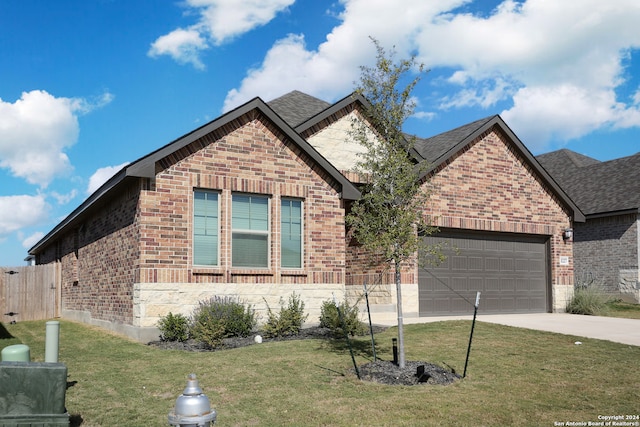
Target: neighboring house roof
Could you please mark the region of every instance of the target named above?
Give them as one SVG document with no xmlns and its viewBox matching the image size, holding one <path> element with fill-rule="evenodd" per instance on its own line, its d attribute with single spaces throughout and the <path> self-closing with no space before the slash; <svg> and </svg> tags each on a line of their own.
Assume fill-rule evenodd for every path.
<svg viewBox="0 0 640 427">
<path fill-rule="evenodd" d="M 565 191 L 540 164 L 537 160 L 507 125 L 498 114 L 478 120 L 429 138 L 418 138 L 415 145 L 416 150 L 430 166 L 425 175 L 434 171 L 456 154 L 483 134 L 496 127 L 507 136 L 516 150 L 528 164 L 551 189 L 556 195 L 572 212 L 574 221 L 584 222 L 585 218 L 582 212 Z"/>
<path fill-rule="evenodd" d="M 597 160 L 566 149 L 562 149 L 554 152 L 544 154 L 537 157 L 538 161 L 565 190 L 585 214 L 590 217 L 640 211 L 640 153 L 630 156 L 609 161 L 603 162 Z"/>
<path fill-rule="evenodd" d="M 295 143 L 326 172 L 342 186 L 341 198 L 354 200 L 360 197 L 360 191 L 329 162 L 319 153 L 268 105 L 259 98 L 255 98 L 250 101 L 172 142 L 124 167 L 92 194 L 87 199 L 35 245 L 29 251 L 30 255 L 37 253 L 56 237 L 65 230 L 75 225 L 89 211 L 120 189 L 124 182 L 132 178 L 153 178 L 156 173 L 156 162 L 174 153 L 202 137 L 255 110 L 259 111 L 276 125 L 289 138 Z"/>
</svg>

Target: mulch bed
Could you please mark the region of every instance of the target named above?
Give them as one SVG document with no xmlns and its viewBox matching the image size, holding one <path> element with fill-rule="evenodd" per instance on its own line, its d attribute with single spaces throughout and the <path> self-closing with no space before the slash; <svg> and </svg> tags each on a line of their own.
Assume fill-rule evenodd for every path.
<svg viewBox="0 0 640 427">
<path fill-rule="evenodd" d="M 407 361 L 402 369 L 391 361 L 378 360 L 358 366 L 359 373 L 362 380 L 375 382 L 388 385 L 417 385 L 430 384 L 445 385 L 450 384 L 461 378 L 459 375 L 434 364 L 421 361 Z M 161 349 L 205 352 L 220 351 L 254 345 L 256 345 L 255 335 L 263 335 L 259 332 L 249 337 L 233 337 L 224 339 L 221 345 L 215 348 L 211 348 L 194 340 L 189 340 L 185 342 L 169 341 L 153 341 L 148 344 Z M 312 327 L 302 329 L 298 335 L 268 338 L 263 336 L 263 343 L 268 342 L 309 339 L 322 339 L 327 340 L 336 339 L 328 328 Z M 379 327 L 374 327 L 374 333 L 380 332 L 387 328 Z M 355 368 L 350 371 L 355 374 Z"/>
</svg>

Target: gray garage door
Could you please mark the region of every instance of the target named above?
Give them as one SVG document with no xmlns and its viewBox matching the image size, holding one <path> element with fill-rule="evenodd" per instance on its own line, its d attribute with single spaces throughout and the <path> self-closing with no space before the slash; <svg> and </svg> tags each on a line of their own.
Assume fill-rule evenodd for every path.
<svg viewBox="0 0 640 427">
<path fill-rule="evenodd" d="M 419 280 L 419 306 L 420 316 L 435 316 L 473 313 L 473 306 L 477 291 L 481 292 L 479 313 L 531 313 L 548 311 L 548 263 L 547 238 L 540 236 L 531 236 L 493 233 L 463 234 L 456 231 L 444 230 L 435 235 L 424 238 L 431 244 L 445 243 L 444 252 L 447 256 L 446 260 L 438 266 L 429 266 L 420 269 Z"/>
</svg>

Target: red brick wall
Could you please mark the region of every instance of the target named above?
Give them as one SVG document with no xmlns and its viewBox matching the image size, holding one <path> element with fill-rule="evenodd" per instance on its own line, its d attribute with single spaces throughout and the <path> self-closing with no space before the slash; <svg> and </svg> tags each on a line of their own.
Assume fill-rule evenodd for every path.
<svg viewBox="0 0 640 427">
<path fill-rule="evenodd" d="M 259 116 L 245 116 L 212 134 L 206 136 L 161 162 L 163 170 L 157 174 L 154 186 L 151 190 L 141 192 L 141 282 L 262 283 L 343 283 L 345 264 L 344 235 L 344 213 L 339 196 L 339 187 L 291 142 Z M 231 196 L 234 192 L 257 193 L 271 196 L 271 254 L 270 267 L 266 270 L 233 269 L 231 265 L 230 230 L 230 214 Z M 193 192 L 194 188 L 220 191 L 220 266 L 213 268 L 192 267 L 192 220 Z M 279 236 L 279 198 L 284 196 L 304 199 L 304 268 L 292 271 L 280 269 Z"/>
<path fill-rule="evenodd" d="M 121 191 L 115 198 L 93 210 L 92 214 L 50 246 L 40 255 L 39 263 L 47 263 L 57 260 L 61 261 L 62 279 L 62 310 L 72 310 L 91 313 L 92 318 L 126 324 L 130 324 L 133 316 L 133 284 L 136 280 L 138 264 L 138 235 L 136 218 L 140 180 L 134 180 Z"/>
<path fill-rule="evenodd" d="M 429 203 L 425 210 L 434 220 L 434 225 L 443 228 L 534 234 L 550 236 L 552 285 L 573 284 L 572 244 L 562 240 L 562 230 L 571 226 L 568 215 L 563 209 L 561 203 L 536 175 L 498 130 L 491 130 L 457 154 L 438 169 L 427 184 L 431 194 Z M 346 283 L 357 285 L 365 278 L 371 283 L 372 277 L 363 273 L 372 271 L 366 265 L 366 258 L 358 246 L 347 246 L 349 264 L 355 266 Z M 413 276 L 414 268 L 409 268 L 403 275 L 403 283 L 415 283 L 417 276 Z M 559 256 L 569 256 L 570 266 L 559 266 Z"/>
<path fill-rule="evenodd" d="M 439 227 L 531 234 L 550 236 L 552 285 L 573 284 L 572 244 L 561 239 L 564 229 L 571 226 L 570 219 L 562 204 L 544 184 L 499 131 L 490 131 L 455 156 L 437 171 L 431 182 L 433 192 L 427 212 L 434 217 Z M 559 256 L 569 256 L 570 266 L 559 266 Z"/>
<path fill-rule="evenodd" d="M 345 281 L 344 216 L 339 185 L 294 144 L 258 114 L 250 113 L 187 146 L 158 163 L 156 179 L 136 179 L 120 187 L 120 193 L 98 206 L 81 222 L 39 254 L 38 263 L 46 263 L 58 260 L 62 263 L 63 310 L 90 313 L 92 319 L 135 325 L 134 306 L 134 283 L 240 283 L 339 284 Z M 232 269 L 230 255 L 230 204 L 232 192 L 262 193 L 271 197 L 271 264 L 267 270 Z M 220 266 L 213 268 L 193 268 L 192 240 L 193 192 L 194 188 L 220 191 L 221 237 Z M 303 268 L 296 270 L 280 269 L 279 220 L 279 197 L 296 197 L 304 201 L 304 251 Z"/>
</svg>

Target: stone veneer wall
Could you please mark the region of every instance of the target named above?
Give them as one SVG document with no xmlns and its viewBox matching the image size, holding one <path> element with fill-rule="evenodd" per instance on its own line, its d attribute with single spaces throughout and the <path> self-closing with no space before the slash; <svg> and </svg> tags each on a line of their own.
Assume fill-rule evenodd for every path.
<svg viewBox="0 0 640 427">
<path fill-rule="evenodd" d="M 358 155 L 366 151 L 364 146 L 352 140 L 350 134 L 354 120 L 361 120 L 361 115 L 354 110 L 348 113 L 341 111 L 337 117 L 331 118 L 336 121 L 331 121 L 321 127 L 322 130 L 308 137 L 309 143 L 334 165 L 338 170 L 345 171 L 353 170 L 357 161 Z"/>
<path fill-rule="evenodd" d="M 638 214 L 621 215 L 590 219 L 586 223 L 576 224 L 574 232 L 575 262 L 575 269 L 576 283 L 587 282 L 593 280 L 604 287 L 607 292 L 626 294 L 636 301 L 640 302 L 639 247 Z"/>
</svg>

